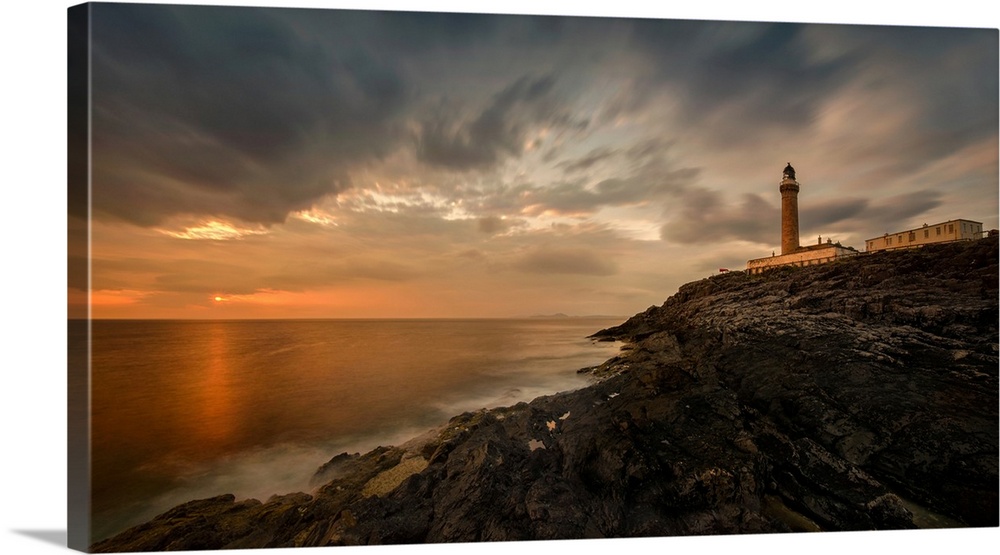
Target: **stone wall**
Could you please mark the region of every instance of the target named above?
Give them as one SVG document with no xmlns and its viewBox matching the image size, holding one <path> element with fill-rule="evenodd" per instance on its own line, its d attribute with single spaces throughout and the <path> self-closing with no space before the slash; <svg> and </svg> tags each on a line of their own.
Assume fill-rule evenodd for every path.
<svg viewBox="0 0 1000 555">
<path fill-rule="evenodd" d="M 792 253 L 750 260 L 747 263 L 747 272 L 754 274 L 776 267 L 789 265 L 801 267 L 831 262 L 839 258 L 854 256 L 859 253 L 853 249 L 834 244 L 829 244 L 820 246 L 806 247 Z"/>
</svg>

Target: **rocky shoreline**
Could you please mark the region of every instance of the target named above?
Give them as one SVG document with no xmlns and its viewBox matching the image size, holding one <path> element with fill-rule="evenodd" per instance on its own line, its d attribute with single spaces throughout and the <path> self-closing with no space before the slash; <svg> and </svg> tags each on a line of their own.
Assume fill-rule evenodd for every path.
<svg viewBox="0 0 1000 555">
<path fill-rule="evenodd" d="M 314 492 L 238 501 L 231 494 L 189 502 L 91 547 L 100 552 L 755 533 L 827 530 L 874 530 L 998 526 L 998 239 L 988 239 L 877 254 L 810 268 L 785 268 L 754 276 L 734 272 L 687 284 L 668 300 L 594 337 L 625 341 L 628 347 L 618 356 L 588 371 L 596 382 L 585 388 L 507 407 L 458 415 L 443 428 L 399 446 L 336 456 L 316 471 Z"/>
</svg>

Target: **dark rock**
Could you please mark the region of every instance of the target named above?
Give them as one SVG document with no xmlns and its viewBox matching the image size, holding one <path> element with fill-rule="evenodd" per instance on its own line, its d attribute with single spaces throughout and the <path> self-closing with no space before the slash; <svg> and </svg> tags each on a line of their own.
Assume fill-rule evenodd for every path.
<svg viewBox="0 0 1000 555">
<path fill-rule="evenodd" d="M 183 504 L 150 521 L 93 546 L 95 551 L 111 551 L 478 541 L 832 530 L 906 529 L 933 522 L 951 526 L 998 526 L 998 291 L 997 238 L 881 253 L 826 265 L 754 275 L 732 272 L 685 285 L 664 303 L 594 336 L 629 342 L 620 355 L 588 371 L 596 383 L 578 391 L 543 397 L 511 407 L 459 415 L 432 438 L 358 455 L 337 455 L 316 472 L 323 484 L 313 497 L 298 493 L 261 502 L 224 496 Z"/>
</svg>

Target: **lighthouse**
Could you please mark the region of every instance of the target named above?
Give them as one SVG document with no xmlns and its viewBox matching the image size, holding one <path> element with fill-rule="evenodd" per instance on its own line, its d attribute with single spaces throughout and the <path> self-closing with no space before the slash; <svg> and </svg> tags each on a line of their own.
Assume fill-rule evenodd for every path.
<svg viewBox="0 0 1000 555">
<path fill-rule="evenodd" d="M 784 169 L 779 188 L 781 196 L 781 255 L 790 254 L 800 249 L 799 238 L 799 227 L 797 195 L 800 189 L 799 184 L 796 180 L 794 169 L 789 162 Z"/>
<path fill-rule="evenodd" d="M 798 194 L 801 186 L 796 179 L 795 170 L 790 163 L 784 168 L 779 187 L 781 198 L 781 237 L 780 256 L 771 251 L 771 256 L 749 260 L 747 264 L 747 274 L 759 274 L 769 269 L 785 266 L 794 266 L 801 267 L 827 263 L 841 258 L 858 255 L 855 249 L 827 239 L 827 243 L 823 243 L 821 238 L 818 244 L 801 246 L 799 240 Z"/>
</svg>

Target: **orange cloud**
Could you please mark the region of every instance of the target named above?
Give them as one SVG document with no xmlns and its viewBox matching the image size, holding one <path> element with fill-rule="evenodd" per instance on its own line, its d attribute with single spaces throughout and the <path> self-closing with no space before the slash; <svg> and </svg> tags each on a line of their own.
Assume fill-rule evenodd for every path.
<svg viewBox="0 0 1000 555">
<path fill-rule="evenodd" d="M 172 237 L 181 239 L 202 240 L 222 240 L 241 239 L 247 236 L 265 234 L 269 231 L 262 227 L 242 228 L 228 222 L 212 220 L 199 225 L 190 227 L 186 227 L 183 231 L 172 231 L 164 229 L 158 229 L 159 232 Z"/>
</svg>

